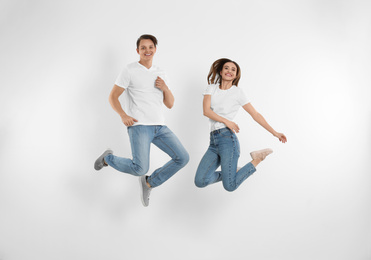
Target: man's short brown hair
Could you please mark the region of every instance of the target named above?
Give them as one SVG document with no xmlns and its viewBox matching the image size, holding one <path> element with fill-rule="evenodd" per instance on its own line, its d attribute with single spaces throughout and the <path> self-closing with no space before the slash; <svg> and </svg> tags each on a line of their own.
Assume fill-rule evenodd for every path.
<svg viewBox="0 0 371 260">
<path fill-rule="evenodd" d="M 147 34 L 143 34 L 145 35 L 141 35 L 138 39 L 136 45 L 137 45 L 137 49 L 139 49 L 140 41 L 146 39 L 147 39 L 151 40 L 154 44 L 155 48 L 157 45 L 157 40 L 155 36 Z"/>
</svg>

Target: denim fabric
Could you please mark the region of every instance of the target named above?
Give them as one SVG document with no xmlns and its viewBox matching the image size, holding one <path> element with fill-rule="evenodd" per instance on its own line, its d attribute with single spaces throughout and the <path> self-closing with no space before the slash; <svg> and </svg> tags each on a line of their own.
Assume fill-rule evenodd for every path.
<svg viewBox="0 0 371 260">
<path fill-rule="evenodd" d="M 210 144 L 198 167 L 195 178 L 195 185 L 201 188 L 216 182 L 222 181 L 225 190 L 230 191 L 236 190 L 241 184 L 245 180 L 257 170 L 251 162 L 242 167 L 237 173 L 237 165 L 240 154 L 240 146 L 236 135 L 228 128 L 224 128 L 210 132 Z M 215 171 L 220 165 L 221 167 L 221 171 Z"/>
<path fill-rule="evenodd" d="M 189 159 L 188 153 L 175 135 L 167 126 L 161 125 L 139 125 L 128 127 L 128 132 L 130 139 L 133 160 L 109 154 L 104 158 L 107 164 L 119 171 L 137 176 L 145 175 L 149 171 L 150 149 L 151 142 L 160 149 L 169 155 L 172 159 L 160 168 L 156 169 L 147 179 L 148 183 L 153 187 L 156 187 L 162 184 L 188 163 Z"/>
</svg>

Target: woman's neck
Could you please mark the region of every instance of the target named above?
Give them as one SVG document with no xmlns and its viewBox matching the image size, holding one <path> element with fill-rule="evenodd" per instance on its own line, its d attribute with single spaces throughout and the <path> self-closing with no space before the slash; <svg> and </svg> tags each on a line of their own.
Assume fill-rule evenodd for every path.
<svg viewBox="0 0 371 260">
<path fill-rule="evenodd" d="M 233 81 L 222 81 L 220 85 L 220 89 L 225 90 L 231 88 L 233 84 Z"/>
</svg>

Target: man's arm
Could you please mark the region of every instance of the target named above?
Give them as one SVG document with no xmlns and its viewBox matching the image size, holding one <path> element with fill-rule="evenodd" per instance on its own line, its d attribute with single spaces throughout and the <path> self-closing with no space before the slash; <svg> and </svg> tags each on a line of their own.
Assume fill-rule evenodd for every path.
<svg viewBox="0 0 371 260">
<path fill-rule="evenodd" d="M 135 123 L 133 122 L 138 122 L 137 120 L 133 118 L 126 114 L 124 110 L 122 108 L 119 98 L 124 91 L 125 89 L 120 87 L 115 84 L 113 87 L 109 96 L 109 101 L 112 107 L 120 116 L 125 126 L 131 126 Z"/>
<path fill-rule="evenodd" d="M 170 109 L 173 107 L 174 103 L 174 97 L 172 93 L 168 87 L 163 79 L 159 77 L 157 77 L 155 84 L 156 87 L 163 91 L 163 102 L 167 108 L 168 107 Z"/>
</svg>

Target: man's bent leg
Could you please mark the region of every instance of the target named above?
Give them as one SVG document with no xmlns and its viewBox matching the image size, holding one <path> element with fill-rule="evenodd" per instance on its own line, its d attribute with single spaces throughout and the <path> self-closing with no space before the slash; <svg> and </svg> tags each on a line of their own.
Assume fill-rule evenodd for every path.
<svg viewBox="0 0 371 260">
<path fill-rule="evenodd" d="M 147 173 L 149 168 L 150 145 L 152 141 L 154 134 L 154 126 L 147 126 L 140 125 L 136 126 L 132 126 L 128 128 L 128 132 L 130 140 L 132 152 L 133 159 L 124 158 L 113 155 L 112 154 L 108 155 L 104 158 L 107 164 L 119 171 L 131 174 L 135 176 L 141 176 Z"/>
<path fill-rule="evenodd" d="M 160 168 L 154 171 L 152 175 L 148 177 L 147 182 L 153 187 L 159 186 L 166 181 L 178 171 L 182 168 L 188 163 L 189 159 L 189 155 L 179 140 L 171 130 L 166 126 L 156 126 L 156 131 L 155 136 L 152 142 L 160 149 L 169 155 L 172 159 Z"/>
</svg>

